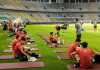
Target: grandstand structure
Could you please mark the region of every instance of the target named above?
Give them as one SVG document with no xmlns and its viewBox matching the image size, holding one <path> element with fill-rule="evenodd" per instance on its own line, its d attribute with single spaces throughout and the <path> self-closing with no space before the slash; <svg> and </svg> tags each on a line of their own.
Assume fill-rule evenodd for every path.
<svg viewBox="0 0 100 70">
<path fill-rule="evenodd" d="M 13 18 L 17 17 L 21 17 L 29 20 L 31 22 L 38 23 L 42 22 L 40 23 L 48 23 L 46 22 L 50 23 L 57 22 L 57 23 L 70 22 L 75 22 L 76 17 L 77 18 L 81 20 L 81 19 L 89 22 L 94 21 L 95 21 L 99 22 L 100 16 L 100 0 L 0 0 L 0 18 L 5 17 L 13 17 Z"/>
</svg>

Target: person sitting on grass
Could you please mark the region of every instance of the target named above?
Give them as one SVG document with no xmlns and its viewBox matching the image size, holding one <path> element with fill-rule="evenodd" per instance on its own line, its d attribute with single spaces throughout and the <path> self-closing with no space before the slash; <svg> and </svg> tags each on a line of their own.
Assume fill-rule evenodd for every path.
<svg viewBox="0 0 100 70">
<path fill-rule="evenodd" d="M 22 39 L 22 37 L 27 39 L 27 32 L 21 29 L 20 29 L 16 32 L 15 36 L 16 34 L 16 37 L 21 37 Z"/>
<path fill-rule="evenodd" d="M 22 29 L 18 27 L 17 29 L 14 25 L 13 25 L 11 20 L 10 19 L 8 24 L 9 30 L 9 32 L 13 33 L 7 36 L 10 37 L 11 37 L 15 35 L 17 36 L 21 35 L 21 33 Z"/>
<path fill-rule="evenodd" d="M 13 32 L 13 23 L 11 19 L 9 19 L 8 22 L 8 28 L 9 32 Z"/>
<path fill-rule="evenodd" d="M 52 33 L 54 32 L 50 32 L 48 40 L 50 44 L 52 44 L 53 47 L 57 47 L 57 36 Z"/>
<path fill-rule="evenodd" d="M 76 39 L 75 42 L 74 42 L 71 44 L 69 46 L 67 50 L 67 54 L 69 58 L 73 59 L 73 56 L 71 54 L 76 51 L 76 48 L 80 46 L 80 42 L 81 40 L 80 39 Z"/>
<path fill-rule="evenodd" d="M 19 41 L 20 43 L 21 37 L 18 37 L 18 36 L 13 40 L 12 45 L 12 50 L 15 58 L 14 48 Z"/>
<path fill-rule="evenodd" d="M 31 38 L 27 36 L 27 32 L 21 29 L 19 29 L 16 33 L 16 37 L 25 38 L 26 39 L 26 43 L 27 42 L 33 43 L 34 41 L 30 39 Z"/>
<path fill-rule="evenodd" d="M 61 47 L 62 44 L 63 46 L 64 42 L 61 38 L 59 34 L 60 33 L 56 33 L 54 36 L 55 40 L 56 38 L 57 44 L 56 42 L 57 47 Z"/>
<path fill-rule="evenodd" d="M 28 61 L 28 58 L 31 57 L 38 58 L 40 56 L 38 54 L 34 53 L 33 53 L 30 51 L 24 48 L 25 42 L 26 42 L 25 38 L 21 38 L 20 42 L 18 42 L 14 48 L 14 50 L 15 58 L 19 60 L 20 61 Z"/>
<path fill-rule="evenodd" d="M 20 36 L 21 37 L 25 38 L 27 41 L 27 32 L 23 30 L 22 29 Z"/>
<path fill-rule="evenodd" d="M 21 32 L 20 38 L 21 37 L 22 37 L 26 39 L 26 42 L 30 42 L 31 43 L 36 42 L 34 40 L 30 40 L 32 39 L 28 36 L 26 31 L 24 30 L 22 31 Z"/>
<path fill-rule="evenodd" d="M 15 34 L 16 37 L 20 37 L 22 34 L 22 29 L 18 29 L 16 33 Z"/>
<path fill-rule="evenodd" d="M 54 38 L 54 36 L 53 32 L 50 32 L 48 38 L 49 43 L 53 43 L 52 42 Z"/>
<path fill-rule="evenodd" d="M 79 55 L 75 57 L 76 59 L 77 60 L 78 60 L 75 67 L 79 67 L 83 69 L 91 68 L 93 64 L 93 61 L 94 53 L 92 49 L 88 48 L 88 43 L 87 42 L 83 42 L 80 44 L 83 46 L 79 48 L 79 47 L 76 48 L 76 52 L 72 54 L 76 54 Z"/>
</svg>

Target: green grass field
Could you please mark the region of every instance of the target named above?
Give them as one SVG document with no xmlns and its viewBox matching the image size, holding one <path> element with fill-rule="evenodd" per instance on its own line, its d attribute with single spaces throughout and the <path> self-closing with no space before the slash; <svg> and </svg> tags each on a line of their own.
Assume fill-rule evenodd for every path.
<svg viewBox="0 0 100 70">
<path fill-rule="evenodd" d="M 56 32 L 54 27 L 56 26 L 54 25 L 28 25 L 25 29 L 32 38 L 35 39 L 37 46 L 40 50 L 38 53 L 41 53 L 43 56 L 43 58 L 39 59 L 45 63 L 45 67 L 41 68 L 35 68 L 19 69 L 14 69 L 17 70 L 56 70 L 54 69 L 61 70 L 67 70 L 66 65 L 72 63 L 71 61 L 67 60 L 58 60 L 57 57 L 58 54 L 54 53 L 56 52 L 52 52 L 56 49 L 61 49 L 65 51 L 66 53 L 67 48 L 49 48 L 47 44 L 46 44 L 44 40 L 43 40 L 36 34 L 41 33 L 45 36 L 47 36 L 49 32 L 54 31 L 52 32 Z M 93 25 L 89 24 L 84 24 L 83 29 L 84 27 L 84 31 L 82 33 L 82 41 L 87 41 L 89 43 L 89 47 L 93 49 L 95 51 L 100 51 L 99 45 L 100 43 L 100 26 L 98 23 L 98 29 L 95 33 L 93 30 Z M 71 24 L 68 29 L 69 30 L 62 30 L 60 33 L 62 39 L 64 39 L 65 43 L 64 47 L 65 46 L 67 46 L 67 45 L 75 40 L 75 31 L 74 26 L 75 25 Z M 0 26 L 0 52 L 1 52 L 5 49 L 7 49 L 7 47 L 11 42 L 12 40 L 13 39 L 6 36 L 9 34 L 6 30 L 5 32 L 3 31 L 2 30 Z M 0 59 L 0 63 L 3 62 L 16 62 L 12 60 L 5 61 L 1 61 Z M 7 55 L 8 53 L 7 54 L 3 53 L 0 53 L 0 55 L 5 55 L 3 54 Z"/>
</svg>

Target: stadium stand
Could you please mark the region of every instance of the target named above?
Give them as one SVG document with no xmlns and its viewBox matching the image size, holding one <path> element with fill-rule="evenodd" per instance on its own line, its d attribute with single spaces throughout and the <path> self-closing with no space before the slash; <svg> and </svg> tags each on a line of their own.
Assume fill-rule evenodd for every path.
<svg viewBox="0 0 100 70">
<path fill-rule="evenodd" d="M 13 16 L 17 17 L 23 17 L 27 19 L 29 19 L 29 21 L 34 22 L 51 22 L 62 21 L 62 18 L 59 21 L 58 17 L 61 16 L 59 17 L 65 17 L 66 21 L 72 21 L 73 23 L 73 16 L 76 20 L 76 18 L 82 19 L 93 20 L 97 20 L 98 22 L 99 18 L 98 14 L 95 13 L 98 12 L 99 12 L 99 5 L 100 3 L 98 2 L 79 2 L 81 3 L 77 2 L 74 3 L 72 2 L 73 3 L 69 2 L 64 3 L 60 2 L 62 3 L 54 2 L 51 3 L 47 2 L 39 2 L 36 0 L 37 1 L 31 0 L 14 0 L 16 1 L 10 0 L 6 0 L 8 1 L 1 0 L 0 4 L 0 8 L 4 11 L 5 10 L 10 10 L 13 12 L 7 13 L 6 11 L 6 15 L 9 16 L 15 15 Z M 18 13 L 15 11 L 19 11 L 19 13 Z M 55 17 L 53 18 L 50 17 Z M 24 15 L 26 16 L 23 16 Z"/>
</svg>

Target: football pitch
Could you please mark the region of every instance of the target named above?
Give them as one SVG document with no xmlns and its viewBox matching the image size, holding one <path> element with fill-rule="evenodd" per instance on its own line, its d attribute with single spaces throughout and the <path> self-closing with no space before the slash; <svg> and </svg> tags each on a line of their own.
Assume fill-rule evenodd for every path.
<svg viewBox="0 0 100 70">
<path fill-rule="evenodd" d="M 67 70 L 67 69 L 66 65 L 69 64 L 73 63 L 69 60 L 59 60 L 57 57 L 58 54 L 55 53 L 54 50 L 59 50 L 59 49 L 64 51 L 67 52 L 67 48 L 50 48 L 45 42 L 38 34 L 40 33 L 46 37 L 48 36 L 49 32 L 55 32 L 56 34 L 55 25 L 53 24 L 50 25 L 50 24 L 45 25 L 47 24 L 38 24 L 34 25 L 27 25 L 25 29 L 28 33 L 30 37 L 36 41 L 37 48 L 41 49 L 36 53 L 40 53 L 43 57 L 40 60 L 44 62 L 45 63 L 45 67 L 41 68 L 35 68 L 19 69 L 12 69 L 15 70 Z M 100 46 L 99 48 L 100 42 L 100 24 L 96 25 L 99 27 L 97 27 L 97 31 L 95 32 L 94 33 L 93 26 L 92 24 L 84 24 L 83 27 L 84 31 L 83 29 L 82 36 L 82 42 L 84 41 L 88 42 L 88 44 L 89 48 L 93 49 L 96 53 L 96 51 L 100 51 Z M 68 46 L 68 44 L 74 42 L 75 38 L 75 29 L 74 24 L 70 24 L 67 30 L 61 30 L 60 35 L 63 40 L 64 40 L 64 45 L 62 46 Z M 8 37 L 8 33 L 9 34 L 7 31 L 3 31 L 1 27 L 0 28 L 0 53 L 1 51 L 0 55 L 7 55 L 10 53 L 3 53 L 1 52 L 9 47 L 6 47 L 10 44 L 13 39 L 11 38 L 13 37 Z M 16 62 L 13 60 L 8 60 L 4 61 L 0 60 L 0 63 L 7 62 Z"/>
</svg>

